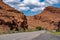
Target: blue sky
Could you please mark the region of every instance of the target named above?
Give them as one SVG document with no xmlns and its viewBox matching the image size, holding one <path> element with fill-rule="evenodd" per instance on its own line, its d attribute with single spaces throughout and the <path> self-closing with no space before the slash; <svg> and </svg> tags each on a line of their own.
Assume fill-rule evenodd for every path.
<svg viewBox="0 0 60 40">
<path fill-rule="evenodd" d="M 18 10 L 22 12 L 26 15 L 29 16 L 30 14 L 30 16 L 38 14 L 42 12 L 45 8 L 45 7 L 50 6 L 52 6 L 60 8 L 60 0 L 3 0 L 4 2 L 12 7 L 13 7 Z"/>
</svg>

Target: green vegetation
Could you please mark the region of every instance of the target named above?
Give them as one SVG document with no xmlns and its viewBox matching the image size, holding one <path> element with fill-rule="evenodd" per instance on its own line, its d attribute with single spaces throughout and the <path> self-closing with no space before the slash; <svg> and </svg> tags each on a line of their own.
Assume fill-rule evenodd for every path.
<svg viewBox="0 0 60 40">
<path fill-rule="evenodd" d="M 29 28 L 28 31 L 29 32 L 37 31 L 44 30 L 41 26 L 37 26 L 36 28 Z"/>
<path fill-rule="evenodd" d="M 51 33 L 56 35 L 60 35 L 60 32 L 51 32 Z"/>
<path fill-rule="evenodd" d="M 42 30 L 43 30 L 45 29 L 40 26 L 37 26 L 36 29 L 37 31 Z"/>
<path fill-rule="evenodd" d="M 51 33 L 56 35 L 60 35 L 60 28 L 54 31 L 50 31 Z"/>
<path fill-rule="evenodd" d="M 30 27 L 27 31 L 27 32 L 31 32 L 36 31 L 35 29 L 31 28 Z"/>
<path fill-rule="evenodd" d="M 25 32 L 25 30 L 24 29 L 20 27 L 18 31 L 19 32 Z"/>
<path fill-rule="evenodd" d="M 51 32 L 56 35 L 60 35 L 60 25 L 57 30 L 55 32 Z"/>
<path fill-rule="evenodd" d="M 1 32 L 0 34 L 10 34 L 15 33 L 24 32 L 26 31 L 22 28 L 18 28 L 20 29 L 18 31 L 12 30 L 7 31 L 9 32 Z"/>
<path fill-rule="evenodd" d="M 11 30 L 7 32 L 4 32 L 0 33 L 1 34 L 7 34 L 18 33 L 18 31 Z"/>
<path fill-rule="evenodd" d="M 56 31 L 56 32 L 60 32 L 60 28 L 59 27 Z"/>
<path fill-rule="evenodd" d="M 11 30 L 6 33 L 9 34 L 7 33 L 11 34 L 14 33 L 18 33 L 18 31 Z"/>
<path fill-rule="evenodd" d="M 7 32 L 0 33 L 1 34 L 10 34 L 14 33 L 25 32 L 31 32 L 36 31 L 45 30 L 40 26 L 35 27 L 37 28 L 29 28 L 26 30 L 24 30 L 24 29 L 20 27 L 18 30 L 19 31 L 11 30 Z"/>
<path fill-rule="evenodd" d="M 18 30 L 19 31 L 11 30 L 7 32 L 10 34 L 14 33 L 25 32 L 25 30 L 24 29 L 20 27 Z"/>
</svg>

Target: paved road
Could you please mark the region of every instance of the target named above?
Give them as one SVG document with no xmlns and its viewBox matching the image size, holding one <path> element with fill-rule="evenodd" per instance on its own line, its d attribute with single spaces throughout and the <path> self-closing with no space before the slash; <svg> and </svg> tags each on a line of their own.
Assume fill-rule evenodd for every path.
<svg viewBox="0 0 60 40">
<path fill-rule="evenodd" d="M 60 36 L 55 35 L 48 33 L 44 33 L 42 34 L 37 37 L 31 40 L 60 40 Z"/>
<path fill-rule="evenodd" d="M 54 35 L 47 32 L 46 34 L 46 31 L 37 31 L 35 32 L 28 32 L 20 33 L 12 34 L 0 35 L 0 40 L 60 40 L 60 36 Z"/>
<path fill-rule="evenodd" d="M 0 40 L 32 40 L 34 38 L 39 36 L 41 34 L 46 32 L 44 31 L 39 31 L 35 32 L 30 32 L 20 33 L 12 34 L 0 35 Z"/>
</svg>

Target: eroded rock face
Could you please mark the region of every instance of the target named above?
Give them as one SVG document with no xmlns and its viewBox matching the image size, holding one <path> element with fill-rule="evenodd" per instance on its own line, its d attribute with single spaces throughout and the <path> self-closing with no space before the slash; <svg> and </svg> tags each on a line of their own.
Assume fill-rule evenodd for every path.
<svg viewBox="0 0 60 40">
<path fill-rule="evenodd" d="M 28 26 L 31 27 L 35 27 L 40 26 L 46 29 L 51 30 L 56 30 L 58 27 L 58 23 L 60 25 L 59 23 L 60 19 L 60 8 L 55 8 L 57 7 L 48 6 L 50 7 L 46 7 L 42 12 L 43 13 L 33 16 L 29 16 L 27 17 L 28 21 Z"/>
<path fill-rule="evenodd" d="M 24 30 L 28 28 L 27 24 L 27 20 L 25 15 L 21 12 L 20 12 L 13 8 L 3 2 L 1 1 L 3 0 L 0 0 L 0 32 L 6 32 L 10 30 L 18 30 L 21 26 Z"/>
</svg>

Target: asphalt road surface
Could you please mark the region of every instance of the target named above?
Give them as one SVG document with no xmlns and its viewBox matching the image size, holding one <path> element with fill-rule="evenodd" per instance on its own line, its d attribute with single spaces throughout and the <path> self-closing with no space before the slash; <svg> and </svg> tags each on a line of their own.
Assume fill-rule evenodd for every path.
<svg viewBox="0 0 60 40">
<path fill-rule="evenodd" d="M 0 40 L 60 40 L 60 36 L 54 35 L 55 34 L 50 34 L 48 31 L 46 34 L 46 31 L 38 31 L 34 32 L 26 32 L 22 33 L 10 34 L 0 35 Z"/>
<path fill-rule="evenodd" d="M 52 34 L 48 33 L 44 33 L 42 34 L 37 37 L 32 39 L 33 40 L 60 40 L 60 36 L 59 36 Z"/>
<path fill-rule="evenodd" d="M 12 34 L 0 35 L 0 40 L 32 40 L 32 39 L 37 37 L 42 34 L 46 32 L 44 31 L 38 31 L 34 32 L 28 32 L 20 33 Z"/>
</svg>

